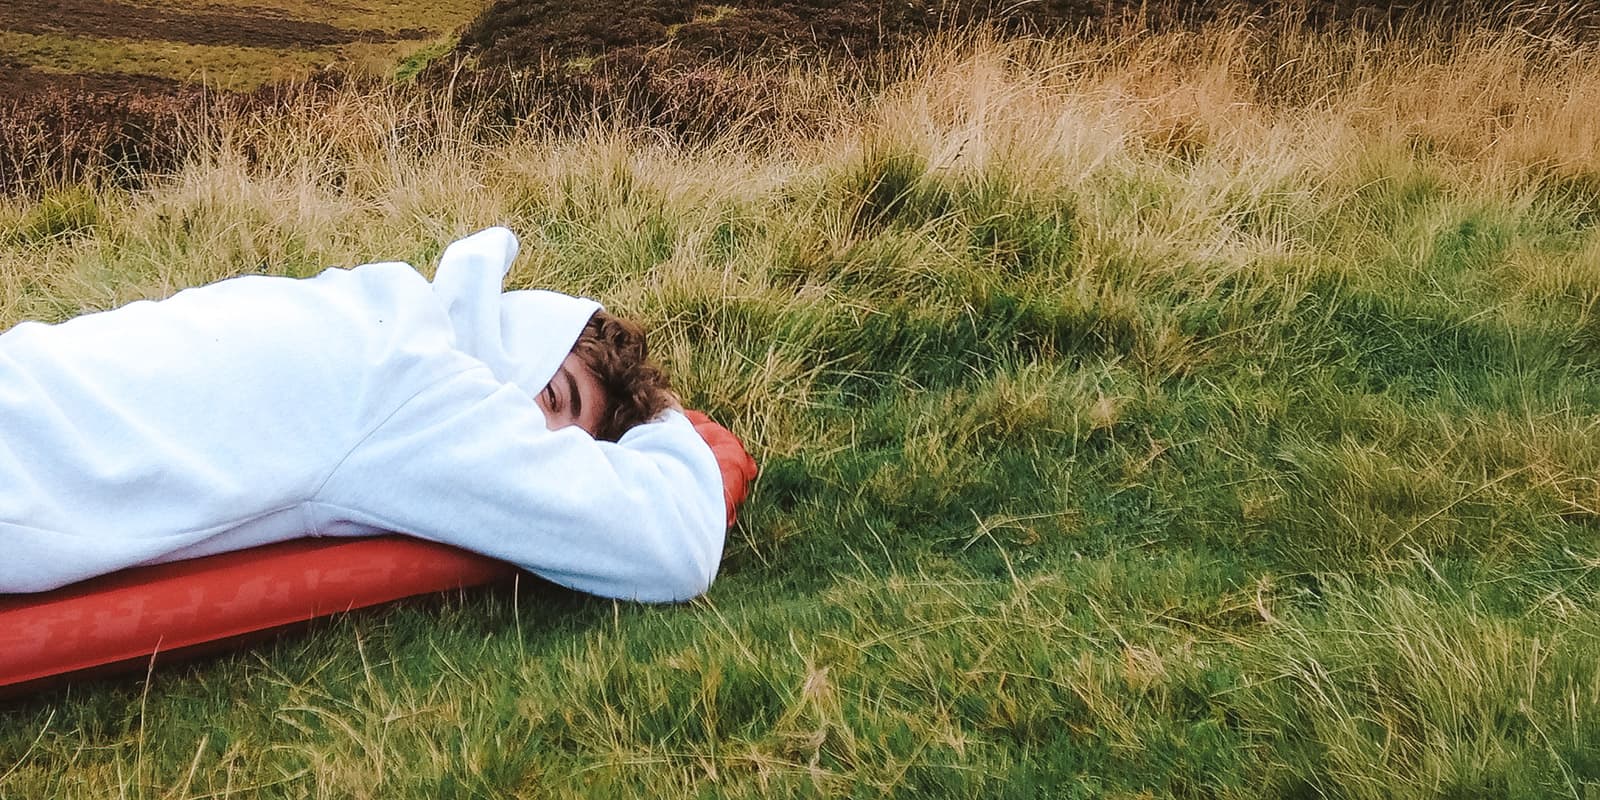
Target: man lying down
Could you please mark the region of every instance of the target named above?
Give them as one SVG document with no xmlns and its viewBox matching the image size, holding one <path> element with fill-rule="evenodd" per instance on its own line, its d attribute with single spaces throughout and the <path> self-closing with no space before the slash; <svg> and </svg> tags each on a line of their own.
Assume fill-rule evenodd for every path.
<svg viewBox="0 0 1600 800">
<path fill-rule="evenodd" d="M 642 332 L 586 299 L 542 291 L 500 291 L 518 244 L 510 231 L 495 227 L 449 246 L 431 284 L 406 263 L 379 263 L 327 271 L 312 279 L 244 276 L 52 325 L 27 321 L 0 335 L 0 592 L 37 592 L 134 565 L 185 559 L 311 535 L 356 536 L 396 531 L 500 558 L 567 587 L 603 596 L 648 601 L 681 601 L 704 592 L 718 568 L 726 526 L 721 477 L 714 455 L 679 409 L 662 374 L 646 361 Z"/>
</svg>

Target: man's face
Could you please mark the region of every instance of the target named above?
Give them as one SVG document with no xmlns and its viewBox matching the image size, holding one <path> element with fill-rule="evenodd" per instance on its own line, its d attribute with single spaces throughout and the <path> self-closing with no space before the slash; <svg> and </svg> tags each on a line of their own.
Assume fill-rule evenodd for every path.
<svg viewBox="0 0 1600 800">
<path fill-rule="evenodd" d="M 569 353 L 545 389 L 537 395 L 536 400 L 546 417 L 548 430 L 556 430 L 573 424 L 594 436 L 604 411 L 605 399 L 600 382 L 576 354 Z"/>
</svg>

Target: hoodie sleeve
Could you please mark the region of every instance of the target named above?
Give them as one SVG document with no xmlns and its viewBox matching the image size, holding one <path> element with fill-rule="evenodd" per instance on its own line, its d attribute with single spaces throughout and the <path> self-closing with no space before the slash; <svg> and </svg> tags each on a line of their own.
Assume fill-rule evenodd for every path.
<svg viewBox="0 0 1600 800">
<path fill-rule="evenodd" d="M 500 382 L 517 384 L 529 395 L 538 395 L 553 376 L 592 315 L 603 307 L 595 300 L 544 290 L 501 291 L 504 279 L 519 250 L 517 239 L 508 229 L 489 228 L 450 244 L 442 255 L 432 285 L 434 295 L 450 321 L 457 349 L 485 363 Z"/>
<path fill-rule="evenodd" d="M 501 321 L 501 301 L 504 279 L 519 250 L 518 240 L 512 232 L 502 227 L 493 227 L 449 244 L 440 259 L 432 285 L 434 292 L 449 316 L 459 348 L 492 365 L 496 359 L 503 360 Z"/>
<path fill-rule="evenodd" d="M 493 381 L 484 369 L 475 369 L 421 394 L 360 444 L 325 483 L 317 503 L 334 516 L 434 540 L 498 558 L 570 588 L 607 597 L 652 602 L 683 601 L 706 591 L 719 566 L 726 527 L 720 470 L 712 452 L 683 415 L 669 411 L 660 420 L 632 429 L 618 443 L 598 442 L 576 427 L 550 432 L 535 402 L 514 387 Z"/>
</svg>

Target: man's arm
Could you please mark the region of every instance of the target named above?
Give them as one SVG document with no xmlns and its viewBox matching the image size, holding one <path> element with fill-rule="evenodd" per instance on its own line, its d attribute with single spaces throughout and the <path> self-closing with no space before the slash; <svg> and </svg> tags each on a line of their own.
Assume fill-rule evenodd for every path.
<svg viewBox="0 0 1600 800">
<path fill-rule="evenodd" d="M 316 500 L 330 514 L 457 546 L 510 562 L 560 584 L 597 595 L 651 602 L 681 601 L 705 592 L 719 566 L 726 522 L 721 474 L 713 453 L 682 414 L 669 410 L 660 421 L 633 428 L 615 444 L 595 441 L 576 427 L 548 432 L 536 404 L 516 387 L 495 382 L 485 369 L 474 369 L 413 399 L 357 447 L 325 483 Z"/>
</svg>

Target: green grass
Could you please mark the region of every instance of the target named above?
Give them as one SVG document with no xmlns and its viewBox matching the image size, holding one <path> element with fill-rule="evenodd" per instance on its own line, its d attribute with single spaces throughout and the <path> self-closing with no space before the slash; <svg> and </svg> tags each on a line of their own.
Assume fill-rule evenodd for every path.
<svg viewBox="0 0 1600 800">
<path fill-rule="evenodd" d="M 1260 39 L 1213 31 L 939 48 L 882 90 L 827 90 L 834 73 L 794 74 L 796 103 L 824 103 L 833 132 L 758 151 L 730 141 L 683 147 L 623 125 L 570 135 L 530 129 L 491 144 L 441 102 L 347 95 L 279 121 L 217 121 L 208 157 L 140 194 L 70 189 L 0 205 L 0 318 L 58 318 L 260 268 L 286 275 L 388 257 L 428 264 L 449 238 L 486 224 L 511 224 L 526 240 L 510 281 L 588 293 L 647 323 L 688 399 L 743 435 L 764 467 L 710 595 L 685 607 L 646 609 L 523 584 L 324 621 L 309 633 L 212 661 L 15 700 L 0 712 L 0 797 L 258 797 L 1600 797 L 1600 369 L 1600 228 L 1596 227 L 1595 50 L 1517 38 L 1459 35 L 1450 46 L 1285 31 Z M 1306 99 L 1299 77 L 1328 76 L 1325 92 Z M 1548 98 L 1507 112 L 1507 97 Z"/>
</svg>

